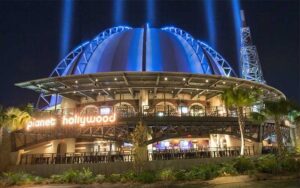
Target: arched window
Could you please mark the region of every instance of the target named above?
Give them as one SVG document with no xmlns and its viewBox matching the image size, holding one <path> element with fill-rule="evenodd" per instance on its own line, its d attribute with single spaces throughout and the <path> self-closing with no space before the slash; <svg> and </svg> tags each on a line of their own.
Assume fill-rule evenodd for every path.
<svg viewBox="0 0 300 188">
<path fill-rule="evenodd" d="M 135 109 L 130 103 L 124 102 L 120 102 L 122 103 L 118 103 L 114 105 L 115 110 L 118 115 L 119 116 L 124 117 L 131 116 L 135 114 Z"/>
<path fill-rule="evenodd" d="M 205 114 L 205 109 L 203 105 L 199 103 L 192 103 L 194 104 L 190 105 L 190 109 L 189 109 L 191 117 L 192 116 L 204 116 Z"/>
<path fill-rule="evenodd" d="M 176 108 L 175 105 L 169 102 L 160 102 L 158 103 L 157 103 L 155 107 L 155 111 L 158 116 L 170 116 L 177 115 L 178 113 Z"/>
<path fill-rule="evenodd" d="M 81 111 L 80 114 L 83 115 L 94 115 L 99 114 L 99 107 L 98 107 L 94 105 L 89 105 L 85 106 Z"/>
</svg>

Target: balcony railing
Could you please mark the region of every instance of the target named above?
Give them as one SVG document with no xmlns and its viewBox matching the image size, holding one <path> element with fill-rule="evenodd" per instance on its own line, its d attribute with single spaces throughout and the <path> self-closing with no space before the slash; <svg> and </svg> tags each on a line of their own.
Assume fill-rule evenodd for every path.
<svg viewBox="0 0 300 188">
<path fill-rule="evenodd" d="M 70 153 L 60 154 L 54 153 L 32 154 L 22 154 L 21 156 L 20 165 L 50 164 L 71 164 L 94 163 L 98 163 L 121 162 L 130 162 L 134 161 L 134 154 L 130 152 L 97 152 L 75 153 Z M 156 151 L 148 152 L 148 161 L 159 160 L 173 160 L 186 159 L 207 158 L 226 157 L 230 157 L 239 156 L 240 152 L 240 147 L 229 147 L 225 148 L 209 147 L 211 148 L 200 149 L 178 150 L 160 150 Z M 255 155 L 253 146 L 245 147 L 245 155 Z"/>
<path fill-rule="evenodd" d="M 184 111 L 182 107 L 178 107 L 178 109 L 171 108 L 170 106 L 156 106 L 154 107 L 144 106 L 142 112 L 137 112 L 132 109 L 134 108 L 124 108 L 116 107 L 107 106 L 103 107 L 96 107 L 99 109 L 95 109 L 73 108 L 69 108 L 52 110 L 36 111 L 33 112 L 32 117 L 38 118 L 56 116 L 64 116 L 80 114 L 81 115 L 90 115 L 101 114 L 102 109 L 106 109 L 105 115 L 115 113 L 118 118 L 146 117 L 237 117 L 236 111 L 228 109 L 222 106 L 214 107 L 207 107 L 199 109 L 189 109 Z M 245 108 L 244 117 L 249 117 L 250 113 L 252 112 L 252 108 Z"/>
</svg>

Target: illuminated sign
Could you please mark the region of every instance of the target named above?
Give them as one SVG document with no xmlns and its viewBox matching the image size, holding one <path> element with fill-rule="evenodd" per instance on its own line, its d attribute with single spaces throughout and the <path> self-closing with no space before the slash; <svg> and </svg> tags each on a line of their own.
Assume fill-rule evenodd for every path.
<svg viewBox="0 0 300 188">
<path fill-rule="evenodd" d="M 34 120 L 28 122 L 26 128 L 28 130 L 32 128 L 39 127 L 51 127 L 56 126 L 59 121 L 61 125 L 64 126 L 74 126 L 78 125 L 82 126 L 91 125 L 97 125 L 101 124 L 112 123 L 116 121 L 116 115 L 114 114 L 110 115 L 102 115 L 84 116 L 80 115 L 68 116 L 64 116 L 58 120 L 57 118 L 39 119 L 32 119 Z"/>
<path fill-rule="evenodd" d="M 103 115 L 93 116 L 77 116 L 77 115 L 69 117 L 64 116 L 62 119 L 62 125 L 78 125 L 82 126 L 94 124 L 108 123 L 112 123 L 115 122 L 116 118 L 115 114 L 114 114 L 110 116 L 106 115 L 102 116 Z"/>
<path fill-rule="evenodd" d="M 50 119 L 44 119 L 36 120 L 34 119 L 30 121 L 27 123 L 27 127 L 26 127 L 28 131 L 30 128 L 37 127 L 46 127 L 55 126 L 56 124 L 56 119 L 52 118 L 48 118 Z"/>
</svg>

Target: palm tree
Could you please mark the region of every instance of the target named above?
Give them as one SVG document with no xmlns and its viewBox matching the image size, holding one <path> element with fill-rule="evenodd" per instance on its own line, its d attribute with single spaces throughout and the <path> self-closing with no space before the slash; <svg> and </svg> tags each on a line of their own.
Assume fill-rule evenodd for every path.
<svg viewBox="0 0 300 188">
<path fill-rule="evenodd" d="M 264 103 L 265 107 L 263 111 L 262 109 L 262 114 L 266 116 L 267 117 L 269 117 L 274 120 L 275 132 L 276 136 L 276 140 L 278 148 L 278 154 L 279 158 L 285 157 L 284 156 L 284 151 L 283 138 L 282 133 L 280 128 L 281 126 L 282 121 L 286 119 L 287 115 L 291 112 L 293 108 L 293 104 L 290 102 L 284 99 L 279 99 L 281 100 L 273 101 L 265 101 Z"/>
<path fill-rule="evenodd" d="M 245 110 L 245 108 L 254 105 L 257 101 L 259 97 L 259 93 L 258 90 L 250 90 L 238 88 L 231 88 L 227 89 L 223 92 L 221 97 L 226 107 L 226 108 L 230 108 L 235 110 L 238 118 L 238 122 L 240 131 L 241 146 L 240 155 L 243 156 L 244 154 L 245 141 L 244 138 L 245 118 L 244 116 Z"/>
<path fill-rule="evenodd" d="M 29 113 L 25 111 L 23 111 L 18 108 L 14 107 L 9 107 L 5 113 L 7 118 L 5 121 L 5 127 L 6 127 L 8 131 L 13 131 L 21 129 L 25 127 L 27 122 L 31 119 L 31 117 Z"/>
<path fill-rule="evenodd" d="M 149 132 L 147 127 L 141 120 L 136 127 L 131 135 L 134 149 L 133 148 L 134 154 L 134 163 L 133 163 L 136 173 L 138 173 L 142 172 L 144 167 L 145 163 L 148 159 L 147 145 L 146 143 L 148 135 L 148 131 Z"/>
<path fill-rule="evenodd" d="M 3 136 L 3 129 L 5 126 L 5 122 L 7 119 L 7 115 L 6 115 L 4 107 L 1 105 L 0 106 L 0 145 L 2 144 Z"/>
<path fill-rule="evenodd" d="M 295 144 L 296 142 L 295 146 L 296 144 L 296 152 L 299 153 L 300 153 L 300 115 L 298 115 L 294 120 L 296 124 L 296 137 L 295 142 L 296 140 Z"/>
<path fill-rule="evenodd" d="M 289 112 L 289 120 L 295 124 L 295 131 L 296 129 L 295 134 L 296 132 L 295 139 L 295 149 L 297 153 L 300 153 L 300 113 L 299 109 L 297 109 L 293 110 L 290 114 Z"/>
</svg>

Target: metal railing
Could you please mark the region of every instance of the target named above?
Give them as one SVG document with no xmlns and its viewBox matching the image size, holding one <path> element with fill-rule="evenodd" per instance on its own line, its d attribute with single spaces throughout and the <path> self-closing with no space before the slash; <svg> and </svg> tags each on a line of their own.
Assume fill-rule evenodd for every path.
<svg viewBox="0 0 300 188">
<path fill-rule="evenodd" d="M 85 153 L 72 153 L 58 154 L 54 153 L 34 154 L 22 154 L 21 159 L 19 163 L 21 165 L 49 164 L 72 164 L 95 163 L 123 162 L 130 162 L 134 161 L 134 154 L 131 152 L 87 152 Z M 240 152 L 240 147 L 216 148 L 195 149 L 183 150 L 176 150 L 172 149 L 168 150 L 156 150 L 148 153 L 148 161 L 161 160 L 169 160 L 188 159 L 207 158 L 226 157 L 230 157 L 239 156 Z M 245 155 L 249 156 L 254 154 L 254 146 L 245 147 Z"/>
<path fill-rule="evenodd" d="M 210 147 L 208 148 L 200 149 L 180 150 L 163 150 L 157 151 L 152 153 L 151 158 L 152 156 L 152 160 L 164 160 L 183 159 L 204 158 L 228 157 L 239 156 L 240 154 L 240 147 L 232 147 L 222 148 L 214 147 Z M 253 146 L 248 146 L 246 147 L 245 147 L 244 151 L 246 156 L 254 155 L 254 150 Z"/>
<path fill-rule="evenodd" d="M 153 107 L 148 106 L 144 106 L 142 112 L 137 112 L 132 108 L 122 108 L 110 106 L 98 107 L 98 111 L 89 110 L 82 108 L 69 108 L 52 110 L 36 111 L 32 112 L 32 117 L 39 118 L 44 117 L 59 116 L 78 115 L 76 114 L 86 115 L 90 115 L 101 114 L 101 108 L 109 108 L 109 114 L 116 113 L 118 118 L 146 117 L 237 117 L 236 111 L 228 109 L 222 106 L 208 107 L 204 107 L 200 109 L 189 109 L 186 111 L 182 110 L 182 107 L 178 107 L 176 110 L 174 107 L 166 106 L 159 106 L 157 105 Z M 252 112 L 252 108 L 245 108 L 244 117 L 249 117 L 250 113 Z"/>
<path fill-rule="evenodd" d="M 70 153 L 60 154 L 54 153 L 32 154 L 25 154 L 21 155 L 20 165 L 21 164 L 32 164 L 30 165 L 37 164 L 72 164 L 91 163 L 100 163 L 115 162 L 120 161 L 125 162 L 129 162 L 133 160 L 132 157 L 134 156 L 130 153 L 122 153 L 116 152 L 112 153 L 90 152 L 86 152 L 84 153 Z"/>
</svg>

